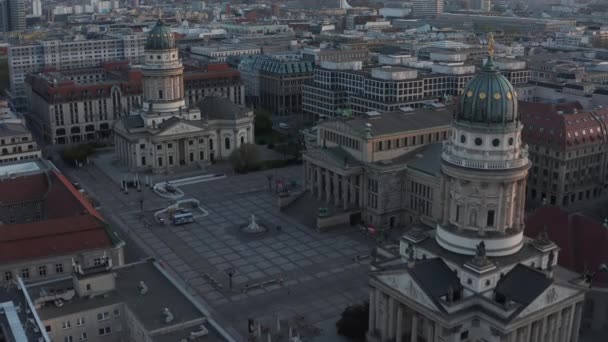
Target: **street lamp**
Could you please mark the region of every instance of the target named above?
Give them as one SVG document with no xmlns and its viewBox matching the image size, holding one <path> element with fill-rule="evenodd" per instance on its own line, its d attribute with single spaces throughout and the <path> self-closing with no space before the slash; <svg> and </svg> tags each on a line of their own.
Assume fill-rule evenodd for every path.
<svg viewBox="0 0 608 342">
<path fill-rule="evenodd" d="M 233 285 L 233 277 L 236 271 L 233 267 L 230 267 L 225 270 L 225 271 L 227 275 L 229 278 L 229 287 L 230 291 L 232 291 Z"/>
</svg>

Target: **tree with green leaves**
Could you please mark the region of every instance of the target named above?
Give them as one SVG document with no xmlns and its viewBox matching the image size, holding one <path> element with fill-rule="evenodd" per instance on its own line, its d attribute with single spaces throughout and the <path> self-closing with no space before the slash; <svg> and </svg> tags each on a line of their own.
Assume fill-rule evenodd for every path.
<svg viewBox="0 0 608 342">
<path fill-rule="evenodd" d="M 355 342 L 362 342 L 366 341 L 366 333 L 368 329 L 369 303 L 365 302 L 366 303 L 346 307 L 341 316 L 340 320 L 336 323 L 337 333 Z"/>
<path fill-rule="evenodd" d="M 229 159 L 232 164 L 234 168 L 235 172 L 239 173 L 251 171 L 256 169 L 259 165 L 259 154 L 257 145 L 253 144 L 245 143 L 247 144 L 241 144 L 241 146 L 233 151 L 230 156 Z"/>
<path fill-rule="evenodd" d="M 254 112 L 254 127 L 256 135 L 263 135 L 271 132 L 272 130 L 273 122 L 272 124 L 271 114 L 268 110 L 260 109 L 256 109 Z"/>
</svg>

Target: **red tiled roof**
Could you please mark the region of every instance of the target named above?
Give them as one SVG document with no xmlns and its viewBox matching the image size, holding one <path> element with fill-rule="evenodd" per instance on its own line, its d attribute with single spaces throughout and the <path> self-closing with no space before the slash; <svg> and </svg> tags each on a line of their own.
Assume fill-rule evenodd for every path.
<svg viewBox="0 0 608 342">
<path fill-rule="evenodd" d="M 84 251 L 111 247 L 112 243 L 102 223 L 96 218 L 90 215 L 79 215 L 70 217 L 46 220 L 24 224 L 6 225 L 1 227 L 0 242 L 0 263 L 43 258 L 58 255 L 64 255 Z"/>
<path fill-rule="evenodd" d="M 582 106 L 577 102 L 558 104 L 533 103 L 520 101 L 519 108 L 524 128 L 522 134 L 523 142 L 528 143 L 556 147 L 563 151 L 573 148 L 579 148 L 586 145 L 594 145 L 600 142 L 607 140 L 608 110 L 604 109 L 584 112 L 577 112 Z M 558 114 L 561 110 L 565 114 Z"/>
<path fill-rule="evenodd" d="M 99 213 L 93 206 L 89 200 L 84 197 L 82 193 L 78 191 L 70 181 L 62 174 L 54 170 L 52 172 L 53 174 L 61 184 L 63 189 L 69 190 L 69 195 L 77 202 L 77 206 L 81 206 L 88 214 L 92 215 L 102 222 L 106 222 L 103 218 Z M 65 193 L 61 193 L 61 198 L 57 198 L 57 200 L 62 202 L 68 199 Z M 53 187 L 57 188 L 58 186 Z"/>
<path fill-rule="evenodd" d="M 546 206 L 538 209 L 526 218 L 526 224 L 525 235 L 532 238 L 536 237 L 546 226 L 549 238 L 561 248 L 558 259 L 558 264 L 571 270 L 581 273 L 587 269 L 594 272 L 600 264 L 608 262 L 608 229 L 601 224 L 589 218 L 579 214 L 570 214 L 555 206 Z M 594 285 L 608 286 L 608 273 L 597 273 L 594 281 Z"/>
<path fill-rule="evenodd" d="M 6 204 L 18 202 L 34 201 L 43 199 L 48 189 L 49 185 L 45 173 L 21 177 L 17 177 L 13 179 L 5 179 L 0 182 L 0 203 Z"/>
</svg>

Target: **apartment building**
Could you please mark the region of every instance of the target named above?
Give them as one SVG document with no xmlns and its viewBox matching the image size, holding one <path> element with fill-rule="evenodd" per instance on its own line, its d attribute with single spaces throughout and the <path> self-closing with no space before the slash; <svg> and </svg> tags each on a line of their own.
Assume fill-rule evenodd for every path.
<svg viewBox="0 0 608 342">
<path fill-rule="evenodd" d="M 116 119 L 142 106 L 143 76 L 140 68 L 130 66 L 129 61 L 124 61 L 102 63 L 99 67 L 74 69 L 29 75 L 26 81 L 28 86 L 27 91 L 30 102 L 30 123 L 38 128 L 47 142 L 54 144 L 70 144 L 88 141 L 109 140 L 112 135 L 112 124 Z M 224 97 L 237 104 L 245 104 L 245 90 L 238 71 L 230 68 L 225 64 L 209 64 L 202 67 L 191 65 L 185 65 L 184 78 L 185 101 L 187 106 L 193 106 L 205 96 L 215 96 Z"/>
<path fill-rule="evenodd" d="M 206 96 L 218 96 L 227 98 L 232 102 L 239 105 L 245 105 L 245 88 L 239 71 L 231 68 L 226 63 L 213 63 L 208 64 L 203 67 L 196 67 L 186 64 L 184 66 L 184 86 L 186 105 L 189 106 L 193 105 Z"/>
<path fill-rule="evenodd" d="M 277 54 L 275 55 L 266 55 L 250 56 L 242 59 L 239 68 L 243 80 L 245 84 L 246 96 L 248 103 L 256 107 L 263 108 L 271 111 L 273 115 L 282 116 L 302 113 L 303 88 L 313 80 L 313 63 L 293 54 Z"/>
<path fill-rule="evenodd" d="M 138 65 L 142 61 L 146 36 L 138 34 L 123 34 L 113 33 L 92 39 L 47 40 L 17 44 L 10 47 L 8 53 L 9 58 L 10 94 L 11 101 L 19 112 L 29 108 L 26 90 L 26 76 L 31 73 L 38 73 L 50 70 L 60 70 L 99 67 L 103 62 L 126 60 Z"/>
<path fill-rule="evenodd" d="M 52 281 L 31 284 L 26 288 L 33 305 L 49 337 L 54 341 L 88 341 L 92 342 L 113 341 L 157 342 L 195 340 L 228 341 L 225 331 L 201 311 L 199 307 L 189 295 L 167 271 L 157 262 L 150 260 L 137 262 L 117 267 L 107 262 L 94 266 L 83 266 L 74 262 L 73 273 Z"/>
<path fill-rule="evenodd" d="M 105 221 L 86 198 L 70 183 L 64 175 L 42 160 L 0 165 L 0 221 L 3 233 L 0 239 L 0 285 L 15 282 L 19 278 L 26 282 L 42 281 L 70 274 L 73 261 L 88 267 L 98 265 L 104 260 L 109 259 L 116 265 L 122 265 L 124 261 L 123 247 L 124 243 L 113 234 L 109 232 Z"/>
<path fill-rule="evenodd" d="M 380 55 L 378 59 L 389 65 L 378 65 L 363 67 L 363 63 L 357 61 L 337 62 L 323 61 L 315 68 L 313 82 L 303 86 L 303 111 L 309 119 L 345 115 L 360 115 L 371 111 L 384 112 L 398 111 L 402 108 L 417 108 L 441 98 L 459 95 L 467 82 L 475 75 L 476 67 L 465 62 L 470 57 L 465 53 L 455 55 L 451 52 L 432 57 L 436 62 L 421 61 L 412 56 Z M 525 84 L 530 79 L 530 71 L 526 69 L 525 62 L 514 60 L 500 60 L 495 63 L 500 70 L 505 69 L 504 76 L 514 85 Z"/>
<path fill-rule="evenodd" d="M 440 15 L 443 13 L 444 1 L 442 0 L 413 0 L 412 7 L 413 11 L 412 12 L 415 17 L 435 17 Z"/>
<path fill-rule="evenodd" d="M 468 66 L 464 74 L 431 73 L 415 69 L 398 66 L 380 66 L 368 68 L 363 68 L 361 62 L 322 62 L 315 70 L 312 84 L 303 86 L 303 110 L 306 116 L 312 119 L 322 117 L 331 117 L 346 112 L 350 115 L 360 115 L 371 111 L 384 112 L 398 111 L 402 108 L 409 107 L 414 108 L 423 107 L 425 103 L 447 95 L 457 95 L 474 73 L 474 66 Z"/>
<path fill-rule="evenodd" d="M 9 108 L 8 101 L 4 99 L 0 99 L 0 164 L 8 163 L 25 160 L 37 159 L 41 157 L 41 152 L 32 136 L 31 132 L 27 128 L 23 119 L 15 113 Z"/>
<path fill-rule="evenodd" d="M 606 194 L 608 190 L 608 145 L 606 138 L 608 131 L 608 109 L 602 109 L 583 111 L 578 103 L 569 103 L 559 104 L 522 102 L 520 107 L 524 129 L 522 133 L 523 141 L 529 145 L 529 157 L 533 164 L 528 177 L 527 202 L 529 206 L 535 207 L 545 204 L 565 206 L 581 205 Z"/>
<path fill-rule="evenodd" d="M 241 43 L 241 44 L 222 43 L 222 44 L 207 46 L 195 46 L 190 48 L 190 54 L 192 58 L 205 60 L 214 63 L 222 62 L 222 63 L 227 61 L 229 57 L 261 54 L 261 47 L 256 44 Z"/>
<path fill-rule="evenodd" d="M 30 102 L 31 121 L 43 135 L 45 141 L 54 144 L 70 144 L 88 141 L 106 140 L 111 137 L 112 123 L 119 117 L 126 114 L 132 109 L 141 106 L 142 86 L 142 75 L 140 70 L 130 68 L 127 61 L 112 63 L 105 63 L 98 67 L 65 70 L 58 72 L 48 72 L 29 75 L 26 81 L 28 87 L 27 91 Z"/>
</svg>

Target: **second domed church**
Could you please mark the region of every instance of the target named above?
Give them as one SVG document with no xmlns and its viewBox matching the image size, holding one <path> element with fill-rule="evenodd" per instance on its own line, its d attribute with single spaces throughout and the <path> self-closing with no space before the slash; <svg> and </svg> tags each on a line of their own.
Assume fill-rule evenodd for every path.
<svg viewBox="0 0 608 342">
<path fill-rule="evenodd" d="M 183 67 L 171 29 L 159 20 L 153 28 L 149 31 L 145 48 L 145 60 L 141 68 L 143 75 L 143 99 L 141 107 L 120 118 L 113 126 L 116 153 L 120 161 L 132 171 L 168 172 L 180 166 L 189 165 L 203 165 L 219 159 L 225 159 L 242 144 L 254 142 L 253 111 L 219 96 L 207 96 L 193 106 L 187 106 L 184 95 Z"/>
</svg>

